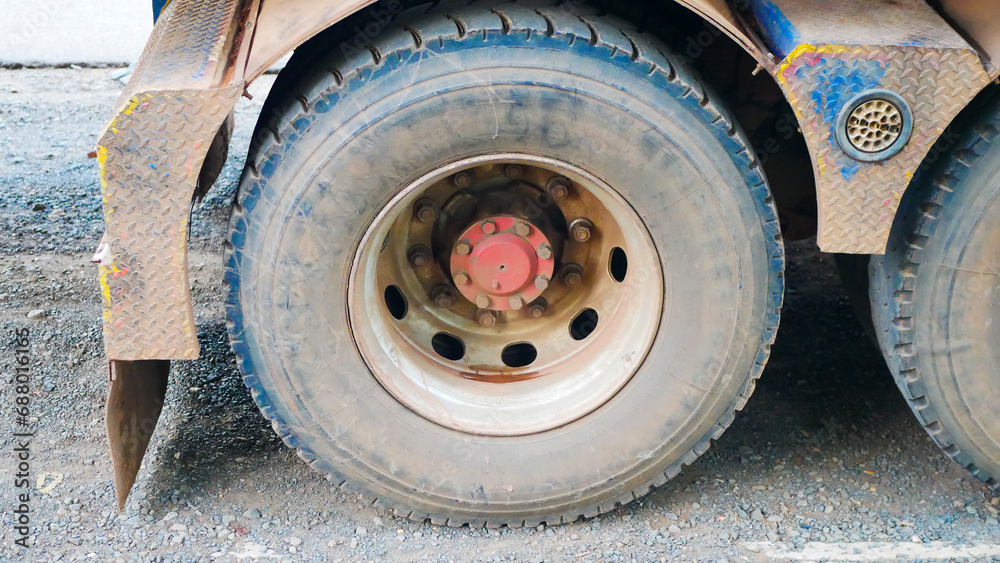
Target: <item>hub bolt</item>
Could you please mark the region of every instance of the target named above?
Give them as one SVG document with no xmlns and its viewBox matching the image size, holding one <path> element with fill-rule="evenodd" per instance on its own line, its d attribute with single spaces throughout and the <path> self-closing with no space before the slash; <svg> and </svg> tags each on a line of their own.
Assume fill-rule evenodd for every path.
<svg viewBox="0 0 1000 563">
<path fill-rule="evenodd" d="M 455 185 L 460 188 L 466 188 L 471 185 L 472 179 L 469 173 L 465 172 L 460 172 L 453 177 L 453 181 Z"/>
<path fill-rule="evenodd" d="M 521 310 L 524 306 L 524 299 L 519 296 L 515 295 L 509 299 L 509 305 L 511 309 L 516 311 Z"/>
<path fill-rule="evenodd" d="M 456 284 L 461 287 L 468 285 L 471 280 L 468 274 L 464 271 L 460 271 L 454 274 L 454 280 Z"/>
<path fill-rule="evenodd" d="M 484 309 L 488 309 L 492 304 L 492 300 L 489 295 L 485 294 L 480 294 L 476 299 L 476 303 L 479 308 Z"/>
<path fill-rule="evenodd" d="M 431 296 L 434 303 L 441 308 L 448 308 L 454 305 L 456 298 L 455 293 L 452 288 L 446 285 L 438 285 L 433 291 Z"/>
<path fill-rule="evenodd" d="M 551 179 L 548 184 L 546 189 L 553 198 L 557 200 L 565 199 L 569 194 L 569 188 L 571 184 L 570 180 L 562 176 L 558 176 Z"/>
<path fill-rule="evenodd" d="M 552 258 L 553 254 L 551 246 L 547 244 L 542 244 L 537 251 L 537 255 L 540 259 L 544 260 L 548 260 Z"/>
<path fill-rule="evenodd" d="M 526 223 L 518 222 L 515 226 L 515 233 L 519 236 L 523 238 L 530 236 L 531 232 L 531 227 Z"/>
<path fill-rule="evenodd" d="M 538 276 L 535 280 L 535 287 L 540 290 L 545 291 L 549 286 L 551 280 L 545 276 Z"/>
<path fill-rule="evenodd" d="M 530 316 L 535 319 L 538 319 L 544 316 L 547 310 L 548 304 L 544 298 L 540 298 L 533 302 L 530 306 L 528 311 Z"/>
<path fill-rule="evenodd" d="M 488 220 L 483 223 L 482 228 L 483 232 L 489 235 L 495 234 L 497 230 L 497 224 L 492 220 Z"/>
<path fill-rule="evenodd" d="M 484 327 L 490 328 L 495 326 L 498 320 L 497 312 L 491 310 L 481 309 L 477 313 L 477 319 L 480 325 Z"/>
<path fill-rule="evenodd" d="M 583 268 L 577 264 L 566 264 L 561 271 L 561 275 L 564 283 L 570 287 L 575 287 L 581 284 L 583 280 Z"/>
<path fill-rule="evenodd" d="M 416 268 L 421 268 L 427 265 L 431 259 L 431 252 L 429 248 L 423 245 L 416 245 L 409 250 L 408 254 L 408 258 L 411 265 Z"/>
<path fill-rule="evenodd" d="M 434 201 L 429 199 L 420 199 L 415 205 L 414 212 L 418 220 L 425 223 L 434 221 L 438 215 L 434 205 Z"/>
<path fill-rule="evenodd" d="M 457 244 L 455 248 L 455 253 L 460 256 L 465 256 L 469 255 L 472 251 L 472 246 L 470 240 L 464 239 Z"/>
<path fill-rule="evenodd" d="M 522 177 L 524 172 L 522 167 L 515 164 L 510 165 L 506 166 L 504 171 L 506 176 L 511 179 L 518 179 Z"/>
<path fill-rule="evenodd" d="M 585 242 L 589 241 L 592 235 L 593 223 L 586 219 L 577 219 L 570 224 L 570 231 L 573 238 L 578 242 Z"/>
</svg>

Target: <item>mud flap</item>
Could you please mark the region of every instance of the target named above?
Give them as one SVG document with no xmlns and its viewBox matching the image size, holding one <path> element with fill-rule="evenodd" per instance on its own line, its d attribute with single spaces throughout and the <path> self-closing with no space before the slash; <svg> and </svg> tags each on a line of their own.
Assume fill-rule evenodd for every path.
<svg viewBox="0 0 1000 563">
<path fill-rule="evenodd" d="M 118 361 L 112 360 L 110 364 L 110 377 L 106 407 L 106 429 L 112 462 L 114 483 L 119 510 L 123 510 L 128 495 L 135 481 L 143 458 L 163 407 L 169 372 L 170 362 L 165 360 Z"/>
</svg>

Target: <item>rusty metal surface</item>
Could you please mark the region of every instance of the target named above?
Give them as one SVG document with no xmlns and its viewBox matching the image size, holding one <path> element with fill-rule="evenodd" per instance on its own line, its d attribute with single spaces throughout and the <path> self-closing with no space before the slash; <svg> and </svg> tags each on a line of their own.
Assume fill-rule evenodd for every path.
<svg viewBox="0 0 1000 563">
<path fill-rule="evenodd" d="M 111 454 L 115 489 L 119 510 L 123 510 L 129 491 L 134 483 L 146 450 L 162 409 L 166 391 L 170 361 L 153 360 L 133 362 L 110 361 L 110 378 L 106 406 L 106 430 Z"/>
<path fill-rule="evenodd" d="M 111 360 L 194 359 L 199 353 L 187 276 L 187 232 L 192 198 L 205 159 L 219 131 L 244 89 L 241 63 L 246 57 L 249 16 L 256 15 L 257 0 L 209 2 L 175 0 L 165 9 L 97 147 L 106 225 L 105 248 L 100 261 L 100 278 L 104 301 L 104 330 L 106 354 Z M 202 180 L 207 181 L 215 170 L 206 170 Z"/>
<path fill-rule="evenodd" d="M 820 2 L 816 0 L 779 0 L 773 3 L 781 13 L 773 17 L 769 35 L 782 38 L 771 43 L 788 46 L 791 37 L 797 44 L 773 73 L 794 109 L 813 158 L 819 206 L 819 246 L 826 252 L 882 255 L 900 199 L 931 147 L 954 117 L 990 81 L 977 53 L 939 16 L 920 0 Z M 836 140 L 836 124 L 839 114 L 856 94 L 880 88 L 898 94 L 913 111 L 913 133 L 908 143 L 894 156 L 878 163 L 861 162 L 848 156 Z"/>
<path fill-rule="evenodd" d="M 246 74 L 248 81 L 252 81 L 286 54 L 320 32 L 348 16 L 367 8 L 371 22 L 363 28 L 358 28 L 352 48 L 364 49 L 387 24 L 390 19 L 403 11 L 401 2 L 390 1 L 373 8 L 374 0 L 335 0 L 320 2 L 313 0 L 262 0 L 254 42 L 248 61 Z M 745 28 L 724 0 L 660 0 L 674 1 L 690 9 L 710 22 L 730 37 L 761 63 L 767 69 L 774 68 L 773 58 Z"/>
<path fill-rule="evenodd" d="M 116 360 L 167 359 L 195 359 L 199 351 L 189 293 L 186 244 L 191 203 L 199 171 L 218 129 L 243 91 L 241 85 L 220 89 L 179 91 L 136 95 L 125 110 L 115 120 L 99 144 L 108 255 L 100 264 L 100 280 L 105 303 L 104 322 L 105 345 L 108 358 Z"/>
</svg>

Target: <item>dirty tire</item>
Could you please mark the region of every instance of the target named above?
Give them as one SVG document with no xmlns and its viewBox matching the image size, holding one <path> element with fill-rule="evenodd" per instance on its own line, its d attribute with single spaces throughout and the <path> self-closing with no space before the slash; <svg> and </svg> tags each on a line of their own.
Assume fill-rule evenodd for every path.
<svg viewBox="0 0 1000 563">
<path fill-rule="evenodd" d="M 745 404 L 766 361 L 778 324 L 783 291 L 784 258 L 776 211 L 764 179 L 740 129 L 687 68 L 653 39 L 611 19 L 558 8 L 527 9 L 521 4 L 445 4 L 409 10 L 366 49 L 335 48 L 297 88 L 277 120 L 270 120 L 250 156 L 233 212 L 226 277 L 230 290 L 227 306 L 232 344 L 251 394 L 282 439 L 339 486 L 409 518 L 454 526 L 530 526 L 563 523 L 608 512 L 663 484 L 707 450 Z M 403 186 L 430 170 L 461 158 L 498 152 L 538 154 L 573 164 L 608 182 L 643 217 L 663 265 L 666 296 L 660 327 L 645 360 L 622 390 L 597 410 L 565 426 L 527 436 L 495 437 L 467 434 L 439 426 L 406 409 L 378 384 L 352 341 L 346 302 L 347 282 L 360 239 L 377 214 Z"/>
<path fill-rule="evenodd" d="M 881 349 L 903 395 L 932 439 L 957 463 L 987 485 L 997 490 L 1000 471 L 1000 391 L 997 378 L 1000 371 L 1000 321 L 1000 280 L 1000 105 L 992 102 L 941 164 L 916 179 L 904 198 L 894 225 L 886 255 L 872 258 L 870 272 L 872 312 Z"/>
</svg>

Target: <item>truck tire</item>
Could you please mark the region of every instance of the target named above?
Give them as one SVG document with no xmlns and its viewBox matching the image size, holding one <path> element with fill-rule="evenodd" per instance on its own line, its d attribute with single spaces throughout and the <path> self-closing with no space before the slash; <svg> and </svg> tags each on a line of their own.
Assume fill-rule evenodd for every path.
<svg viewBox="0 0 1000 563">
<path fill-rule="evenodd" d="M 1000 372 L 1000 324 L 992 321 L 1000 318 L 1000 122 L 1000 105 L 993 103 L 977 114 L 977 124 L 973 125 L 938 168 L 917 177 L 901 203 L 885 256 L 872 257 L 870 271 L 872 312 L 881 349 L 905 399 L 933 440 L 955 461 L 987 485 L 997 490 L 1000 471 L 1000 390 L 997 377 Z"/>
<path fill-rule="evenodd" d="M 564 523 L 610 511 L 665 483 L 709 448 L 744 406 L 763 368 L 778 326 L 784 259 L 777 215 L 764 178 L 740 129 L 687 68 L 650 38 L 612 20 L 557 8 L 532 10 L 511 2 L 412 9 L 363 49 L 342 45 L 303 80 L 280 122 L 251 153 L 232 215 L 226 274 L 231 342 L 252 396 L 285 442 L 338 486 L 356 492 L 404 517 L 454 526 L 531 526 Z"/>
</svg>

